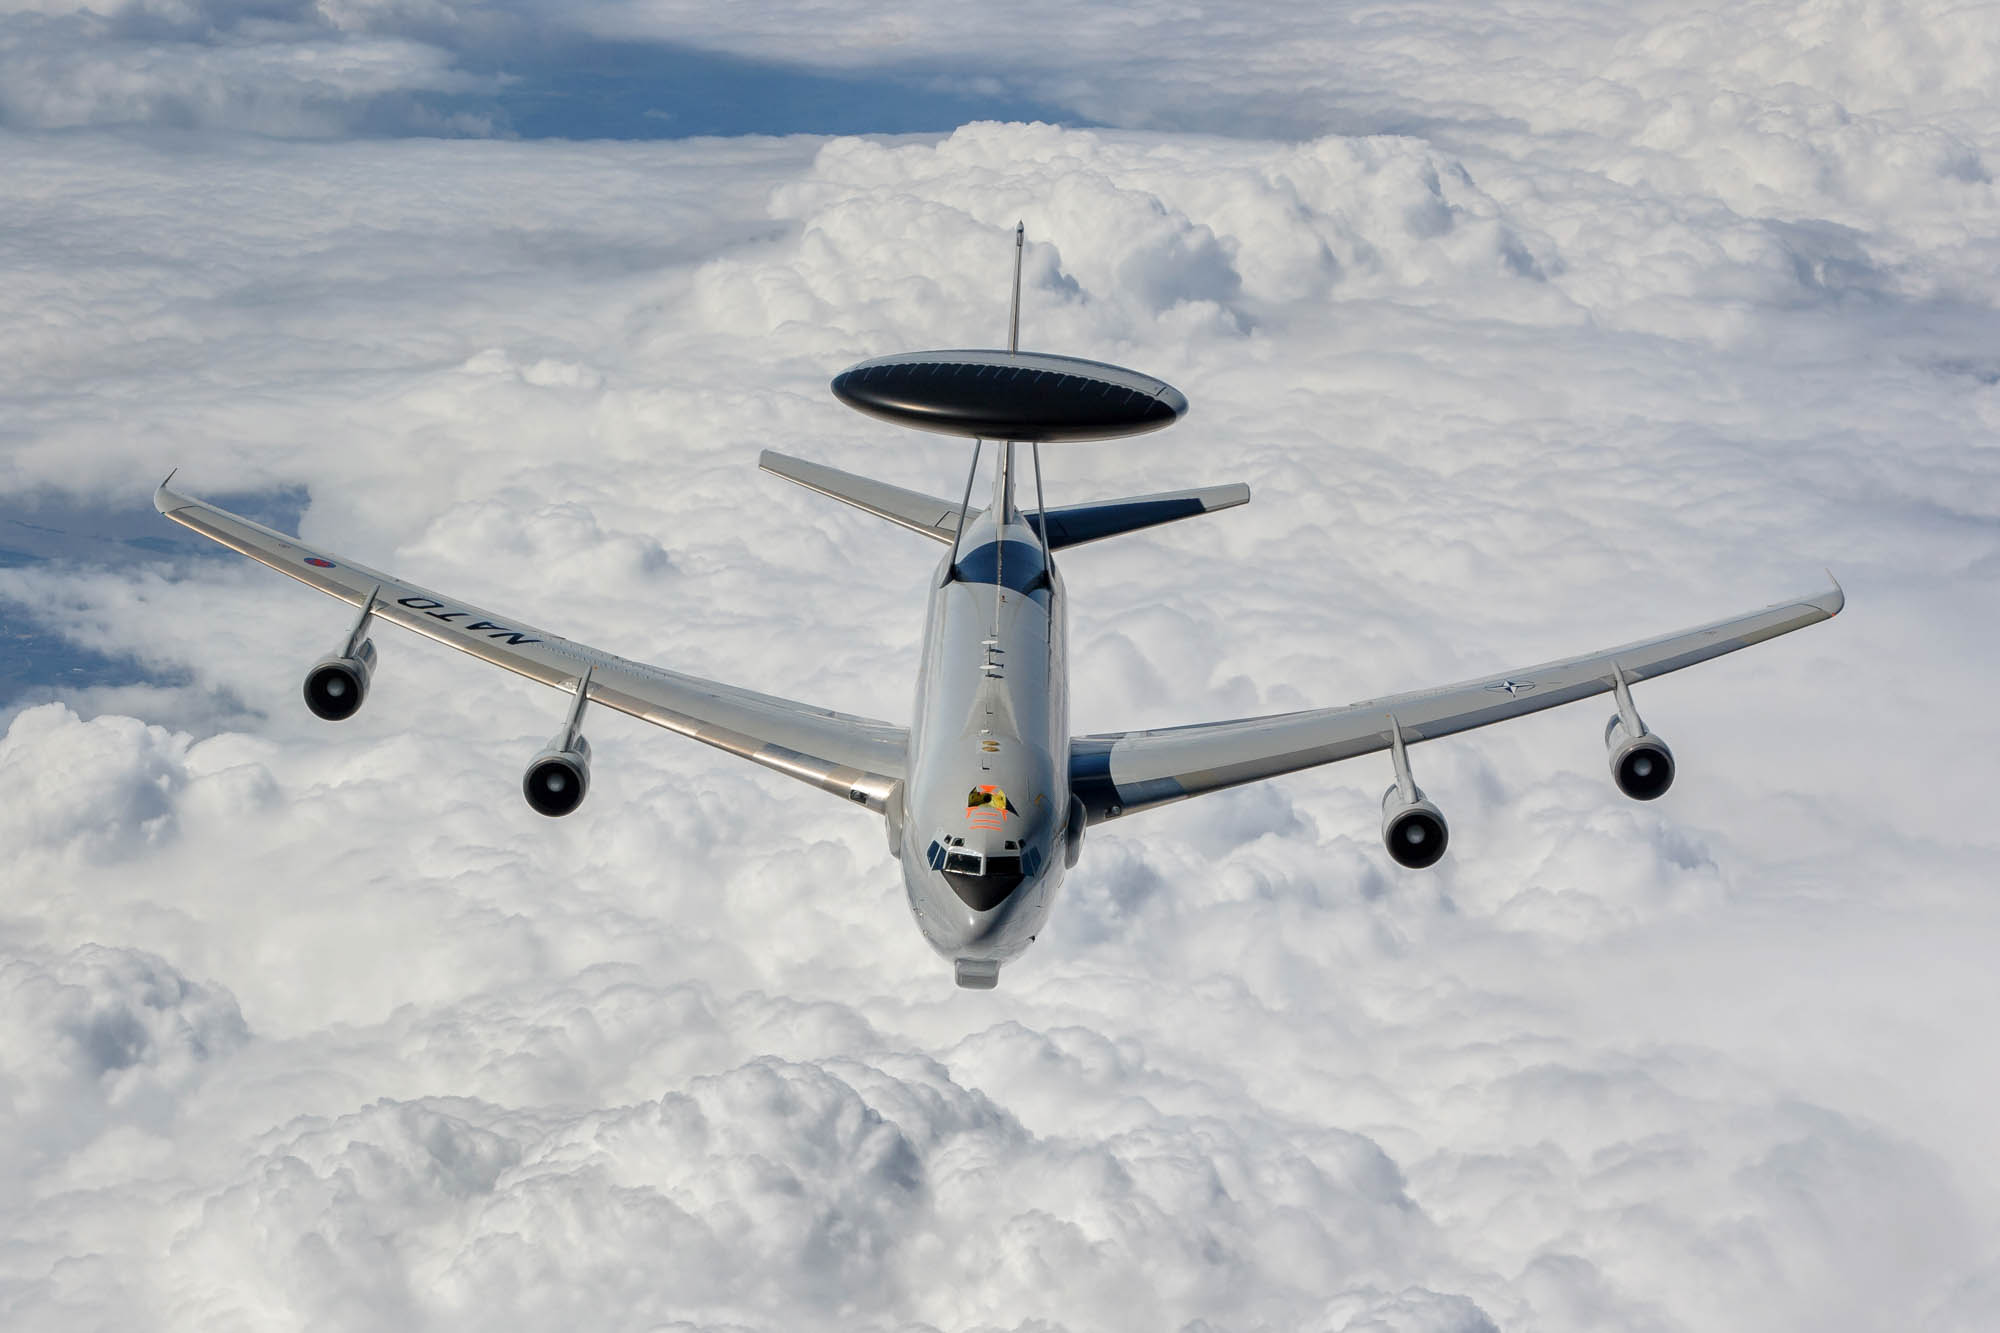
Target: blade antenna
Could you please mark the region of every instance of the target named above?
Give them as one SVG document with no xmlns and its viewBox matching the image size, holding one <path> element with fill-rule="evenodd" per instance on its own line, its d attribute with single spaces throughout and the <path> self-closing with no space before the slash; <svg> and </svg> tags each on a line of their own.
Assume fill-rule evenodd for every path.
<svg viewBox="0 0 2000 1333">
<path fill-rule="evenodd" d="M 1024 241 L 1024 223 L 1017 220 L 1016 237 L 1016 251 L 1011 306 L 1010 311 L 1008 352 L 1013 353 L 1018 352 L 1019 332 L 1020 298 Z"/>
</svg>

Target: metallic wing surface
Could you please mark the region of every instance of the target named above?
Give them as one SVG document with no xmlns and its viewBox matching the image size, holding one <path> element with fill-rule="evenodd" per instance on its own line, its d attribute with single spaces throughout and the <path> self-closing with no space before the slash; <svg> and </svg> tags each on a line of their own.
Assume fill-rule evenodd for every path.
<svg viewBox="0 0 2000 1333">
<path fill-rule="evenodd" d="M 1626 686 L 1682 669 L 1833 617 L 1844 607 L 1844 596 L 1837 583 L 1827 591 L 1698 627 L 1597 652 L 1443 687 L 1389 696 L 1340 707 L 1160 729 L 1080 736 L 1071 741 L 1071 785 L 1094 823 L 1180 799 L 1391 748 L 1394 730 L 1406 743 L 1449 735 L 1616 690 L 1620 674 Z"/>
<path fill-rule="evenodd" d="M 584 681 L 589 700 L 747 759 L 880 812 L 907 769 L 908 734 L 906 728 L 823 709 L 627 660 L 528 626 L 311 547 L 250 520 L 161 485 L 154 500 L 161 513 L 179 524 L 366 612 L 367 619 L 391 622 L 528 678 L 572 692 Z"/>
</svg>

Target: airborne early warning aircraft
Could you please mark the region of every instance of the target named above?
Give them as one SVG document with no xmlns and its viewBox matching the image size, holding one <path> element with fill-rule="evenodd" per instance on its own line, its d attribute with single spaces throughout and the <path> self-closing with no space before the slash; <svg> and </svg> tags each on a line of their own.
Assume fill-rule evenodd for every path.
<svg viewBox="0 0 2000 1333">
<path fill-rule="evenodd" d="M 1394 779 L 1383 797 L 1382 835 L 1392 858 L 1410 869 L 1433 866 L 1446 851 L 1447 821 L 1412 778 L 1407 746 L 1608 692 L 1617 702 L 1605 733 L 1614 782 L 1627 797 L 1651 801 L 1667 791 L 1676 771 L 1669 747 L 1639 719 L 1630 686 L 1832 617 L 1845 600 L 1837 583 L 1823 592 L 1665 636 L 1456 684 L 1336 707 L 1154 730 L 1071 735 L 1068 711 L 1065 594 L 1054 551 L 1248 502 L 1248 487 L 1235 485 L 1052 508 L 1043 506 L 1039 443 L 1120 437 L 1168 426 L 1186 412 L 1186 398 L 1158 378 L 1093 361 L 1018 351 L 1022 231 L 1018 227 L 1008 350 L 921 352 L 862 361 L 832 380 L 836 397 L 886 421 L 975 439 L 963 495 L 955 504 L 770 451 L 759 459 L 765 469 L 946 545 L 931 584 L 913 717 L 909 727 L 855 717 L 626 660 L 544 632 L 319 550 L 162 485 L 155 503 L 170 519 L 359 608 L 348 636 L 305 675 L 305 702 L 324 720 L 350 718 L 364 700 L 377 657 L 369 633 L 377 620 L 399 625 L 569 694 L 564 724 L 523 776 L 527 804 L 548 817 L 574 812 L 589 788 L 590 750 L 581 727 L 591 702 L 640 718 L 806 782 L 884 817 L 918 926 L 964 987 L 986 988 L 1038 935 L 1089 826 L 1190 797 L 1369 753 L 1388 751 Z M 997 441 L 990 503 L 971 506 L 984 441 Z M 1017 494 L 1015 444 L 1030 445 L 1034 508 Z"/>
</svg>

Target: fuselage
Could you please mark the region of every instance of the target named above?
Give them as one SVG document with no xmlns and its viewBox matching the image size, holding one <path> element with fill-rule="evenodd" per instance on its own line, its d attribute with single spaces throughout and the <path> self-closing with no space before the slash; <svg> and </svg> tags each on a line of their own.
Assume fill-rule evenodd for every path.
<svg viewBox="0 0 2000 1333">
<path fill-rule="evenodd" d="M 971 522 L 932 580 L 911 734 L 899 855 L 912 912 L 930 946 L 954 963 L 960 985 L 991 986 L 1001 964 L 1019 955 L 1041 930 L 1061 882 L 1073 833 L 1067 759 L 1066 608 L 1060 576 L 1046 559 L 1034 528 L 1011 508 L 1003 478 L 993 507 Z"/>
</svg>

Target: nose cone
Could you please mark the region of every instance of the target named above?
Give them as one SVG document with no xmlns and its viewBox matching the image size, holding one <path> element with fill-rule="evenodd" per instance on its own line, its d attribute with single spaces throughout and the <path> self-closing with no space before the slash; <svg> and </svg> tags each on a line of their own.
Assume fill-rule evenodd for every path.
<svg viewBox="0 0 2000 1333">
<path fill-rule="evenodd" d="M 980 910 L 967 907 L 947 912 L 933 943 L 946 956 L 981 955 L 1010 940 L 1015 933 L 1010 928 L 1018 915 L 1026 910 L 1025 901 L 1030 895 L 1024 892 L 1014 892 L 1005 896 L 990 909 Z"/>
</svg>

